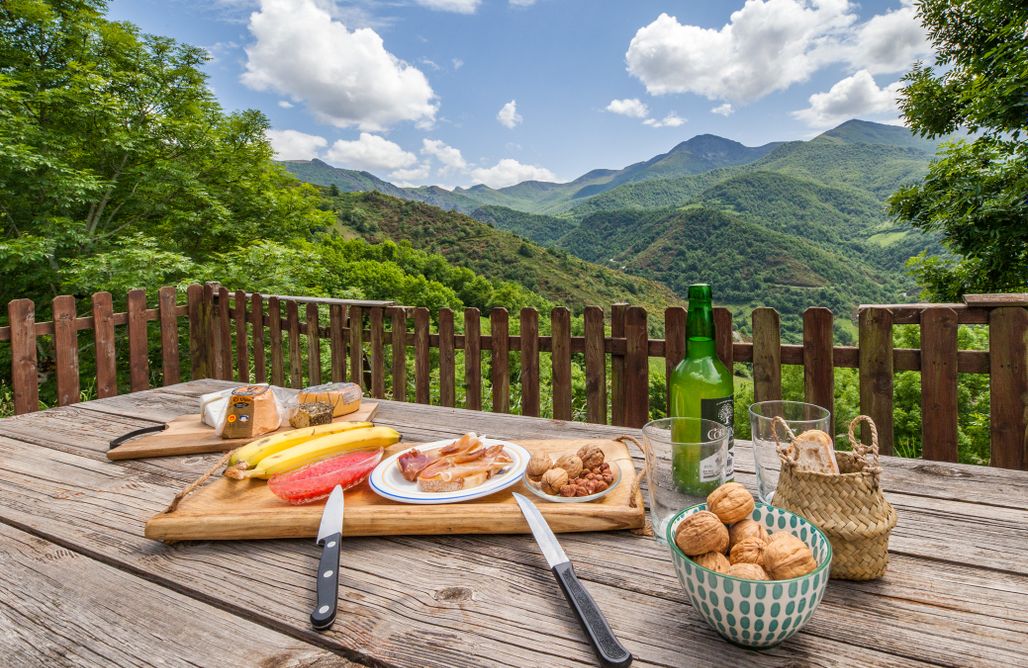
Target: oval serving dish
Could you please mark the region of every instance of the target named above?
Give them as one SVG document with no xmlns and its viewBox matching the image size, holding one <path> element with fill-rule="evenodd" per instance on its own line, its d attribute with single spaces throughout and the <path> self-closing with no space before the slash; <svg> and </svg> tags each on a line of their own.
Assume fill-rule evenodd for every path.
<svg viewBox="0 0 1028 668">
<path fill-rule="evenodd" d="M 546 493 L 540 488 L 539 483 L 532 481 L 528 478 L 527 473 L 523 477 L 523 486 L 537 496 L 547 501 L 559 503 L 581 503 L 594 501 L 604 497 L 616 488 L 622 479 L 622 472 L 620 466 L 611 466 L 614 476 L 610 485 L 604 490 L 595 494 L 578 497 L 566 497 L 558 495 L 551 495 Z"/>
</svg>

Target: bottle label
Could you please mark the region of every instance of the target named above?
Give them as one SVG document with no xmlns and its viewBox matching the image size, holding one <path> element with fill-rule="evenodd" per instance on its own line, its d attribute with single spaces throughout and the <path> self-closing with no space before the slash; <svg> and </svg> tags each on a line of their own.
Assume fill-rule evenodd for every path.
<svg viewBox="0 0 1028 668">
<path fill-rule="evenodd" d="M 717 422 L 732 428 L 734 424 L 734 395 L 718 398 L 701 399 L 701 418 Z M 725 464 L 725 481 L 731 481 L 734 477 L 734 434 L 729 440 L 727 456 Z"/>
<path fill-rule="evenodd" d="M 705 483 L 718 480 L 721 474 L 720 466 L 721 464 L 721 453 L 716 453 L 700 461 L 699 472 L 699 479 L 701 483 Z"/>
</svg>

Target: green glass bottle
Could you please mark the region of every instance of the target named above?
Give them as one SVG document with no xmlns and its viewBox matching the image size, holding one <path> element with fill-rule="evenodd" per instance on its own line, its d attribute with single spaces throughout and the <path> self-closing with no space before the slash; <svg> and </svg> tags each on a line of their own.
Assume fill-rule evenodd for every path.
<svg viewBox="0 0 1028 668">
<path fill-rule="evenodd" d="M 711 288 L 709 284 L 692 284 L 687 291 L 689 304 L 686 328 L 686 356 L 673 371 L 670 384 L 670 417 L 704 418 L 732 427 L 734 420 L 734 383 L 732 373 L 716 355 Z M 676 484 L 683 493 L 704 496 L 719 485 L 718 474 L 711 475 L 708 467 L 703 465 L 697 452 L 680 449 L 673 454 L 672 468 Z M 704 440 L 697 429 L 684 428 L 674 429 L 672 436 L 676 441 L 693 442 Z M 725 474 L 727 481 L 734 478 L 734 441 L 730 441 Z"/>
</svg>

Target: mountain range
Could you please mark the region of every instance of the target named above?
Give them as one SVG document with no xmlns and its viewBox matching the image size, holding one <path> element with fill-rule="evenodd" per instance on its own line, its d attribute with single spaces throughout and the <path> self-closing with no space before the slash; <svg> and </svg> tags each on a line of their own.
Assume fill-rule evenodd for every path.
<svg viewBox="0 0 1028 668">
<path fill-rule="evenodd" d="M 286 168 L 302 180 L 350 193 L 372 191 L 450 211 L 449 220 L 436 232 L 454 244 L 448 249 L 426 241 L 434 235 L 422 225 L 396 224 L 378 234 L 426 245 L 459 265 L 475 244 L 461 242 L 452 232 L 458 228 L 478 240 L 501 231 L 615 272 L 636 276 L 666 287 L 681 299 L 689 282 L 713 282 L 717 300 L 735 308 L 743 319 L 754 305 L 771 305 L 782 311 L 785 331 L 795 335 L 803 307 L 829 305 L 840 317 L 838 334 L 845 340 L 853 329 L 848 321 L 858 303 L 905 301 L 913 295 L 914 286 L 902 267 L 907 259 L 922 251 L 939 252 L 936 239 L 897 225 L 886 214 L 885 199 L 900 186 L 921 179 L 938 146 L 901 127 L 852 119 L 810 140 L 769 143 L 755 148 L 714 135 L 697 135 L 648 160 L 619 169 L 594 169 L 567 183 L 528 181 L 496 190 L 483 185 L 447 190 L 436 186 L 398 187 L 369 173 L 335 168 L 319 160 L 284 162 Z M 603 284 L 613 287 L 616 274 L 605 274 Z M 649 302 L 662 296 L 647 287 Z M 533 281 L 537 286 L 544 276 L 529 272 Z M 515 267 L 506 269 L 515 277 L 522 274 Z M 611 296 L 610 289 L 593 297 Z M 630 292 L 620 298 L 633 301 Z"/>
</svg>

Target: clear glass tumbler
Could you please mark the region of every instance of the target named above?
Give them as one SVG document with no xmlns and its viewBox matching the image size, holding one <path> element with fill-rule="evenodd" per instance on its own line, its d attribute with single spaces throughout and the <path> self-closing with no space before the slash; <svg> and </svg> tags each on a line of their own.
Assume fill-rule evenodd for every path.
<svg viewBox="0 0 1028 668">
<path fill-rule="evenodd" d="M 642 429 L 646 454 L 646 468 L 651 522 L 658 542 L 665 543 L 665 526 L 680 510 L 704 501 L 709 493 L 724 483 L 731 429 L 717 422 L 698 418 L 674 417 L 649 422 Z"/>
<path fill-rule="evenodd" d="M 830 412 L 823 407 L 807 403 L 792 401 L 766 401 L 752 404 L 749 409 L 755 466 L 758 483 L 758 495 L 761 501 L 771 504 L 778 481 L 780 470 L 780 463 L 777 451 L 777 444 L 773 427 L 775 417 L 781 417 L 796 435 L 806 430 L 817 429 L 832 435 Z M 779 426 L 778 437 L 785 444 L 788 437 Z"/>
</svg>

